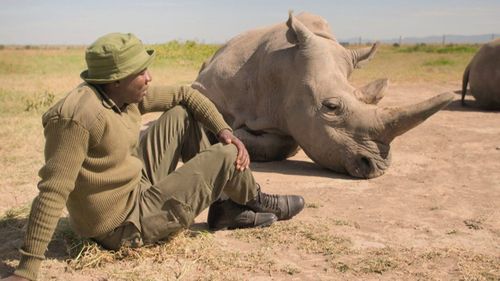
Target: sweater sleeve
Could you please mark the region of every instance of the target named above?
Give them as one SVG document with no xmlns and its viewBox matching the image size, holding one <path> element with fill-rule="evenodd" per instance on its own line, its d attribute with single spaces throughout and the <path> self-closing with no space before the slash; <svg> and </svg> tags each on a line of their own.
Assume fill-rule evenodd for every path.
<svg viewBox="0 0 500 281">
<path fill-rule="evenodd" d="M 70 192 L 74 189 L 75 183 L 88 149 L 89 134 L 87 130 L 73 120 L 55 118 L 45 124 L 44 132 L 46 140 L 45 149 L 45 164 L 39 172 L 41 179 L 38 185 L 39 193 L 32 204 L 23 245 L 21 249 L 22 257 L 15 273 L 17 275 L 31 280 L 35 280 L 45 253 Z"/>
<path fill-rule="evenodd" d="M 140 114 L 157 111 L 165 111 L 177 105 L 183 105 L 193 114 L 195 119 L 202 123 L 207 129 L 216 134 L 225 129 L 231 130 L 230 126 L 225 121 L 213 103 L 206 97 L 196 90 L 188 86 L 156 86 L 150 88 L 147 95 L 139 105 Z"/>
</svg>

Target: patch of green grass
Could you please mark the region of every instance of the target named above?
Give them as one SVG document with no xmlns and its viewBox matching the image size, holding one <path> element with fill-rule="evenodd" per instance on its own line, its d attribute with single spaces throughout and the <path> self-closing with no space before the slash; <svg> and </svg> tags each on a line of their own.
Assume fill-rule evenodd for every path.
<svg viewBox="0 0 500 281">
<path fill-rule="evenodd" d="M 34 95 L 25 99 L 25 111 L 31 111 L 44 110 L 46 109 L 53 104 L 55 96 L 54 94 L 48 91 L 44 91 L 43 93 L 37 94 Z"/>
<path fill-rule="evenodd" d="M 28 73 L 30 70 L 28 65 L 24 64 L 18 64 L 14 62 L 6 60 L 0 60 L 0 74 L 19 74 Z"/>
<path fill-rule="evenodd" d="M 14 89 L 4 89 L 0 88 L 0 116 L 9 117 L 18 116 L 27 113 L 30 115 L 34 115 L 38 116 L 48 109 L 55 101 L 57 95 L 58 98 L 59 95 L 47 89 L 39 91 L 32 92 Z"/>
<path fill-rule="evenodd" d="M 22 93 L 8 89 L 4 89 L 0 88 L 0 115 L 11 116 L 16 113 L 22 112 L 23 104 L 23 99 L 30 94 L 26 93 Z"/>
<path fill-rule="evenodd" d="M 28 205 L 25 205 L 13 208 L 12 208 L 8 210 L 1 216 L 0 217 L 0 228 L 4 228 L 7 227 L 20 230 L 24 227 L 24 221 L 27 217 L 28 212 L 29 214 L 30 206 Z"/>
<path fill-rule="evenodd" d="M 157 64 L 175 64 L 181 66 L 200 67 L 201 65 L 206 59 L 211 57 L 220 47 L 220 45 L 212 44 L 201 44 L 194 41 L 178 42 L 180 41 L 171 41 L 164 44 L 151 45 L 150 47 L 156 51 L 157 55 Z"/>
<path fill-rule="evenodd" d="M 424 44 L 416 44 L 416 45 L 404 47 L 397 48 L 397 52 L 408 53 L 420 52 L 429 53 L 449 54 L 452 53 L 476 53 L 480 46 L 478 45 L 457 45 L 453 44 L 442 46 L 444 45 L 438 45 L 430 44 L 432 45 Z"/>
<path fill-rule="evenodd" d="M 66 75 L 70 73 L 78 73 L 83 69 L 85 64 L 84 57 L 84 49 L 39 49 L 35 48 L 25 49 L 9 49 L 0 50 L 0 75 L 10 75 L 14 74 L 33 75 L 46 75 L 51 74 Z"/>
<path fill-rule="evenodd" d="M 388 78 L 391 84 L 400 82 L 407 83 L 448 83 L 452 81 L 461 81 L 464 69 L 470 61 L 475 52 L 451 52 L 437 51 L 438 46 L 430 46 L 428 52 L 423 51 L 421 47 L 411 48 L 415 51 L 399 51 L 407 47 L 396 48 L 386 45 L 381 45 L 372 60 L 360 69 L 356 69 L 353 73 L 350 79 L 354 85 L 359 86 L 380 78 Z"/>
<path fill-rule="evenodd" d="M 451 66 L 456 64 L 456 62 L 452 60 L 444 58 L 439 58 L 434 60 L 428 61 L 423 63 L 424 66 Z"/>
</svg>

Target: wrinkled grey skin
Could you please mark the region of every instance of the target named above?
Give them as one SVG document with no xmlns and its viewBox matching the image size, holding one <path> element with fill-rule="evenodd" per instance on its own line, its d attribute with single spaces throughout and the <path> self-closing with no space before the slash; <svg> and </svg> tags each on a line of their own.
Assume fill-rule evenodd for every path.
<svg viewBox="0 0 500 281">
<path fill-rule="evenodd" d="M 232 39 L 204 64 L 193 86 L 213 101 L 235 133 L 246 145 L 254 161 L 265 161 L 280 160 L 294 154 L 300 146 L 311 159 L 320 165 L 334 171 L 362 178 L 372 178 L 382 175 L 390 163 L 390 142 L 397 136 L 419 124 L 451 101 L 453 94 L 445 93 L 416 105 L 398 108 L 382 108 L 375 105 L 383 96 L 383 92 L 387 85 L 387 79 L 378 80 L 358 89 L 349 84 L 348 78 L 354 69 L 371 58 L 378 46 L 357 50 L 347 50 L 337 42 L 325 20 L 319 16 L 303 13 L 295 17 L 290 13 L 289 20 L 285 23 L 246 32 Z"/>
<path fill-rule="evenodd" d="M 464 71 L 462 87 L 462 105 L 466 105 L 464 100 L 467 89 L 467 85 L 470 84 L 470 90 L 476 101 L 479 107 L 486 109 L 492 109 L 496 110 L 500 109 L 500 39 L 497 39 L 482 46 L 472 59 L 471 61 Z"/>
</svg>

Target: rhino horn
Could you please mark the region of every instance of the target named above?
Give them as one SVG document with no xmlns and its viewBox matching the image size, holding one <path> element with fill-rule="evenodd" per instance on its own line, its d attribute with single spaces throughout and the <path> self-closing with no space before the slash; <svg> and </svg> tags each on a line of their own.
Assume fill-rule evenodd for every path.
<svg viewBox="0 0 500 281">
<path fill-rule="evenodd" d="M 375 42 L 371 47 L 362 48 L 358 49 L 351 49 L 350 51 L 349 49 L 353 64 L 355 68 L 360 68 L 370 60 L 375 54 L 378 48 L 379 44 L 379 42 Z"/>
<path fill-rule="evenodd" d="M 394 138 L 417 126 L 429 117 L 450 103 L 453 99 L 453 93 L 446 92 L 424 101 L 417 104 L 400 107 L 388 107 L 382 108 L 379 114 L 380 119 L 384 125 L 384 127 L 382 135 L 378 138 L 386 143 L 390 143 Z"/>
<path fill-rule="evenodd" d="M 289 11 L 289 18 L 287 22 L 286 23 L 289 29 L 286 34 L 286 38 L 290 43 L 295 44 L 303 45 L 313 37 L 314 33 L 311 31 L 303 24 L 293 16 L 293 11 Z"/>
</svg>

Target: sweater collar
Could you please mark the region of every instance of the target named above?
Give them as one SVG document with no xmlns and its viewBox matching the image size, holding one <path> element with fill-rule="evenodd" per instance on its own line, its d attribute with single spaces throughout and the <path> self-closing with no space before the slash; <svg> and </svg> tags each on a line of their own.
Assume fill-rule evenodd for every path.
<svg viewBox="0 0 500 281">
<path fill-rule="evenodd" d="M 102 99 L 102 103 L 105 108 L 111 109 L 117 113 L 120 114 L 122 113 L 122 110 L 117 106 L 113 100 L 109 98 L 107 94 L 105 92 L 100 85 L 94 84 L 89 84 L 90 86 L 94 88 L 101 97 Z"/>
</svg>

